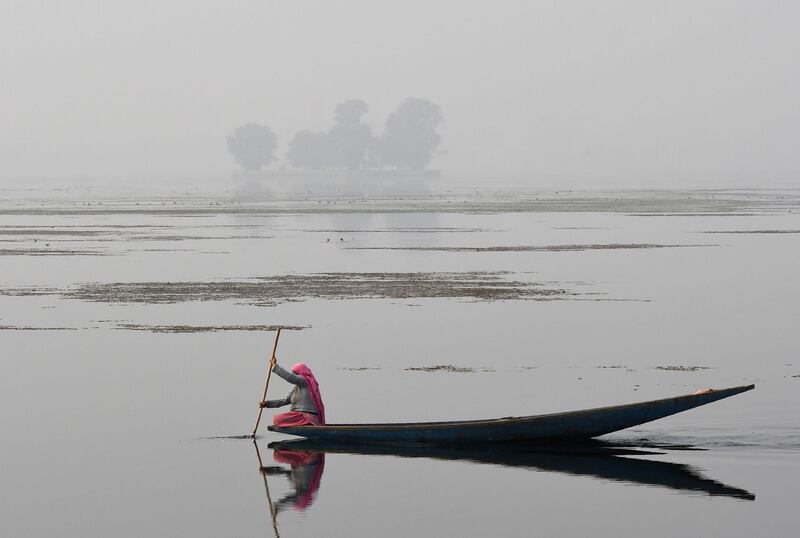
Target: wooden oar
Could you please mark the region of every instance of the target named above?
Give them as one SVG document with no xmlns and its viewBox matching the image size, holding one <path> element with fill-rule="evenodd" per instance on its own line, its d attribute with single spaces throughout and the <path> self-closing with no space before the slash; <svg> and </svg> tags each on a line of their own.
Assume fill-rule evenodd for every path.
<svg viewBox="0 0 800 538">
<path fill-rule="evenodd" d="M 275 339 L 271 357 L 268 367 L 263 394 L 261 401 L 266 401 L 267 392 L 271 374 L 273 364 L 275 360 L 275 356 L 281 329 L 279 326 Z M 252 436 L 255 439 L 262 415 L 264 409 L 260 406 L 259 410 L 253 431 Z"/>
</svg>

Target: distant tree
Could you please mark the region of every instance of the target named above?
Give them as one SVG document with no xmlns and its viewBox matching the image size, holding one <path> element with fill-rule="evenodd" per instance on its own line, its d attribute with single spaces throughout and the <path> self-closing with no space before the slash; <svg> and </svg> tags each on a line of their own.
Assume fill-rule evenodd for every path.
<svg viewBox="0 0 800 538">
<path fill-rule="evenodd" d="M 418 170 L 424 169 L 430 162 L 441 141 L 437 129 L 443 120 L 443 116 L 440 107 L 431 101 L 417 98 L 406 98 L 398 108 L 386 121 L 385 130 L 381 140 L 380 149 L 382 164 L 399 168 Z"/>
<path fill-rule="evenodd" d="M 373 140 L 372 129 L 367 125 L 361 122 L 361 118 L 368 111 L 368 106 L 364 101 L 357 99 L 352 99 L 336 105 L 335 114 L 335 123 L 329 132 L 330 142 L 332 143 L 335 156 L 334 166 L 345 168 L 352 170 L 361 169 L 367 165 Z"/>
<path fill-rule="evenodd" d="M 375 141 L 370 127 L 360 121 L 369 108 L 363 100 L 353 99 L 339 104 L 335 109 L 334 124 L 328 132 L 320 133 L 304 130 L 296 133 L 290 142 L 287 157 L 291 165 L 297 168 L 314 169 L 343 168 L 354 170 L 363 168 L 376 161 L 374 149 Z"/>
<path fill-rule="evenodd" d="M 295 134 L 295 135 L 289 143 L 289 149 L 287 157 L 291 165 L 296 168 L 313 169 L 322 169 L 330 167 L 333 165 L 335 158 L 332 146 L 327 133 L 316 133 L 309 130 L 304 130 Z"/>
<path fill-rule="evenodd" d="M 227 146 L 229 151 L 234 157 L 239 165 L 247 171 L 257 171 L 273 162 L 274 154 L 277 144 L 277 137 L 269 127 L 253 123 L 248 123 L 237 128 L 227 138 Z"/>
</svg>

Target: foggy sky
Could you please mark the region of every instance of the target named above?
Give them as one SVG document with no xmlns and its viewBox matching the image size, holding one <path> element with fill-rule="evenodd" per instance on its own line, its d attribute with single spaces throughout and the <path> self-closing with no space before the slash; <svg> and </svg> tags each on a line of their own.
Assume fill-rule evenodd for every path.
<svg viewBox="0 0 800 538">
<path fill-rule="evenodd" d="M 331 126 L 335 104 L 351 98 L 362 98 L 371 107 L 365 119 L 379 133 L 387 116 L 407 96 L 421 97 L 439 103 L 444 113 L 442 154 L 432 163 L 449 177 L 526 178 L 533 184 L 560 182 L 571 185 L 768 184 L 800 180 L 800 3 L 792 1 L 662 0 L 450 2 L 130 0 L 65 1 L 0 0 L 0 181 L 84 177 L 105 180 L 216 178 L 227 181 L 236 165 L 226 149 L 225 136 L 243 122 L 268 124 L 279 137 L 278 156 L 284 161 L 288 141 L 299 129 L 325 130 Z"/>
</svg>

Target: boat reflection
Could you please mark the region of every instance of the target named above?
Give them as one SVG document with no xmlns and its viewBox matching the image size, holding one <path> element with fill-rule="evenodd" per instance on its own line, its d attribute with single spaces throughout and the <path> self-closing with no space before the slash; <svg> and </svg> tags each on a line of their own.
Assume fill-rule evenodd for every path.
<svg viewBox="0 0 800 538">
<path fill-rule="evenodd" d="M 618 445 L 597 441 L 576 445 L 523 445 L 517 444 L 459 447 L 398 445 L 359 445 L 303 440 L 271 442 L 268 447 L 274 450 L 275 460 L 289 462 L 293 469 L 282 473 L 292 473 L 296 484 L 296 493 L 285 498 L 300 510 L 309 507 L 319 485 L 324 463 L 324 459 L 313 469 L 299 469 L 314 457 L 324 458 L 325 454 L 380 455 L 408 458 L 422 458 L 496 465 L 585 476 L 603 480 L 668 489 L 681 493 L 728 497 L 751 501 L 755 499 L 755 495 L 749 491 L 731 486 L 706 477 L 697 469 L 689 465 L 641 458 L 665 453 L 656 451 L 659 447 L 648 446 L 644 448 Z"/>
</svg>

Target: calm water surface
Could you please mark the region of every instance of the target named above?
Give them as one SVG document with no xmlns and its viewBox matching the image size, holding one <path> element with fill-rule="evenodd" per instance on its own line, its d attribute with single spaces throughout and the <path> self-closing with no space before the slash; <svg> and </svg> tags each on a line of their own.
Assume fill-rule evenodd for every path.
<svg viewBox="0 0 800 538">
<path fill-rule="evenodd" d="M 797 534 L 796 499 L 800 497 L 800 325 L 800 233 L 726 233 L 800 230 L 800 214 L 795 208 L 650 216 L 621 211 L 414 211 L 215 213 L 230 199 L 222 194 L 193 202 L 211 210 L 195 214 L 145 212 L 131 200 L 99 195 L 93 199 L 121 211 L 74 212 L 49 209 L 75 207 L 49 194 L 36 199 L 24 193 L 6 200 L 0 212 L 0 427 L 0 534 L 4 536 L 409 536 L 563 535 L 582 536 L 792 536 Z M 585 447 L 448 450 L 390 450 L 298 444 L 264 430 L 258 441 L 214 438 L 250 432 L 273 335 L 264 331 L 153 332 L 147 327 L 216 327 L 235 325 L 294 325 L 305 329 L 284 332 L 277 354 L 281 363 L 309 362 L 320 379 L 330 422 L 452 420 L 554 412 L 673 396 L 702 388 L 757 383 L 756 391 L 611 436 L 602 444 Z M 182 295 L 160 303 L 88 301 L 64 296 L 85 283 L 166 282 L 235 282 L 256 277 L 329 273 L 501 272 L 498 278 L 564 290 L 557 300 L 480 300 L 473 297 L 304 297 L 272 306 L 256 306 L 247 300 L 186 300 Z M 559 247 L 628 244 L 616 249 L 485 251 L 488 247 Z M 182 196 L 150 196 L 154 208 L 181 207 Z M 430 372 L 407 369 L 451 364 L 466 372 Z M 278 379 L 271 381 L 270 396 L 283 395 L 290 387 Z"/>
</svg>

